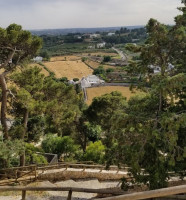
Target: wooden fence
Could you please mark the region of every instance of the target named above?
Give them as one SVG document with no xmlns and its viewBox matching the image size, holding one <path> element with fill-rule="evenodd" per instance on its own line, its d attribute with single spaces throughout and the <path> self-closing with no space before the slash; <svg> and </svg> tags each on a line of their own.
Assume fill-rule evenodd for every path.
<svg viewBox="0 0 186 200">
<path fill-rule="evenodd" d="M 106 166 L 102 165 L 98 165 L 93 163 L 94 162 L 75 163 L 70 163 L 60 162 L 56 164 L 44 165 L 33 165 L 21 167 L 17 167 L 5 169 L 1 169 L 0 172 L 0 179 L 7 179 L 5 183 L 0 182 L 0 185 L 6 185 L 6 183 L 11 183 L 21 181 L 28 179 L 29 180 L 36 180 L 38 176 L 38 173 L 42 173 L 49 170 L 57 169 L 61 169 L 63 168 L 67 170 L 69 168 L 83 169 L 81 170 L 84 171 L 87 169 L 97 169 L 101 170 L 98 172 L 101 172 L 106 169 Z M 109 170 L 113 170 L 117 173 L 120 171 L 128 172 L 130 168 L 124 165 L 119 166 L 121 167 L 115 166 L 110 166 Z M 180 176 L 174 172 L 169 172 L 170 176 L 178 176 L 176 177 Z M 186 173 L 185 171 L 184 174 Z"/>
<path fill-rule="evenodd" d="M 26 200 L 26 192 L 29 191 L 68 191 L 68 195 L 67 200 L 71 200 L 72 196 L 72 192 L 92 193 L 99 194 L 105 194 L 120 195 L 124 193 L 124 192 L 116 190 L 111 188 L 105 189 L 92 189 L 84 188 L 66 187 L 13 187 L 8 186 L 4 187 L 0 187 L 0 192 L 6 191 L 21 191 L 22 193 L 22 199 L 20 200 Z"/>
<path fill-rule="evenodd" d="M 94 193 L 99 194 L 104 194 L 121 195 L 119 196 L 110 197 L 106 198 L 102 198 L 102 200 L 138 200 L 142 199 L 159 198 L 166 197 L 168 198 L 185 199 L 186 195 L 177 195 L 186 193 L 186 185 L 181 185 L 183 186 L 179 186 L 166 188 L 155 190 L 150 191 L 140 192 L 129 194 L 122 194 L 122 192 L 114 191 L 113 192 L 111 188 L 105 189 L 91 189 L 83 188 L 63 187 L 0 187 L 0 192 L 7 191 L 21 191 L 22 193 L 22 200 L 26 200 L 26 192 L 29 191 L 69 191 L 68 195 L 67 200 L 71 200 L 72 196 L 72 192 Z M 174 196 L 169 196 L 172 195 Z"/>
<path fill-rule="evenodd" d="M 30 180 L 28 181 L 35 180 L 36 180 L 38 176 L 39 171 L 40 172 L 42 173 L 49 170 L 57 169 L 61 169 L 63 168 L 67 170 L 69 168 L 83 169 L 81 170 L 84 171 L 87 169 L 99 169 L 101 173 L 105 168 L 107 167 L 103 165 L 99 165 L 92 163 L 94 162 L 74 163 L 69 163 L 59 162 L 59 163 L 47 165 L 46 164 L 40 165 L 33 165 L 21 167 L 15 167 L 11 168 L 3 169 L 0 170 L 0 179 L 6 179 L 5 181 L 1 181 L 0 184 L 0 185 L 4 185 L 20 181 L 24 181 Z M 116 170 L 117 174 L 120 171 L 127 171 L 129 167 L 125 167 L 124 165 L 119 168 L 116 166 L 110 166 L 110 170 Z"/>
</svg>

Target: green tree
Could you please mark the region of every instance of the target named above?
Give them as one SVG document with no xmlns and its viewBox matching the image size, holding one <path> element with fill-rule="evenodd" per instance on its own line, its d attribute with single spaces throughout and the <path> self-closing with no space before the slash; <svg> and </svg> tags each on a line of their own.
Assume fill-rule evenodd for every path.
<svg viewBox="0 0 186 200">
<path fill-rule="evenodd" d="M 58 154 L 58 157 L 63 156 L 65 160 L 71 158 L 73 158 L 75 156 L 75 152 L 78 150 L 78 146 L 74 143 L 74 141 L 71 137 L 67 136 L 61 137 L 57 137 L 52 135 L 48 135 L 42 143 L 42 147 L 46 153 L 51 153 Z"/>
<path fill-rule="evenodd" d="M 130 66 L 133 73 L 139 73 L 141 76 L 141 81 L 138 87 L 148 92 L 147 96 L 135 97 L 130 100 L 127 114 L 123 120 L 123 124 L 118 127 L 121 134 L 118 134 L 116 151 L 117 151 L 121 160 L 131 166 L 131 171 L 137 182 L 142 182 L 148 184 L 151 189 L 159 188 L 167 186 L 167 181 L 169 177 L 169 171 L 174 169 L 177 162 L 184 159 L 184 148 L 186 143 L 180 141 L 186 126 L 186 115 L 184 110 L 185 102 L 185 87 L 186 77 L 184 71 L 179 69 L 183 69 L 185 65 L 185 53 L 184 55 L 186 37 L 184 24 L 185 14 L 176 18 L 176 25 L 172 27 L 168 27 L 151 18 L 147 25 L 148 38 L 145 44 L 140 46 L 128 46 L 128 49 L 140 53 L 140 61 L 132 62 Z M 154 74 L 152 69 L 157 65 L 160 69 L 159 73 Z M 185 13 L 185 7 L 181 8 Z M 170 62 L 174 67 L 170 68 Z M 140 172 L 143 167 L 144 172 Z M 181 103 L 182 107 L 177 105 Z"/>
<path fill-rule="evenodd" d="M 115 135 L 116 133 L 114 125 L 119 126 L 120 120 L 125 117 L 126 113 L 125 112 L 127 105 L 126 98 L 122 96 L 122 94 L 116 91 L 109 94 L 106 94 L 100 97 L 98 97 L 94 98 L 92 103 L 87 110 L 86 115 L 91 123 L 100 125 L 103 131 L 105 137 L 104 142 L 105 147 L 106 145 L 106 157 L 107 163 L 108 165 L 113 163 L 114 162 L 113 157 L 112 155 L 111 157 L 112 147 L 114 148 L 115 144 Z"/>
<path fill-rule="evenodd" d="M 0 68 L 4 70 L 3 71 L 0 75 L 0 82 L 2 93 L 1 114 L 1 123 L 3 127 L 4 138 L 7 139 L 9 138 L 8 132 L 8 128 L 6 116 L 7 110 L 7 102 L 8 94 L 11 92 L 8 90 L 7 83 L 7 77 L 12 71 L 16 69 L 18 65 L 21 66 L 25 59 L 26 59 L 30 58 L 36 54 L 41 47 L 42 42 L 41 41 L 38 37 L 34 36 L 33 37 L 29 31 L 24 31 L 20 25 L 12 24 L 5 29 L 1 28 L 0 29 L 0 61 L 1 65 Z"/>
<path fill-rule="evenodd" d="M 56 133 L 60 136 L 71 135 L 73 131 L 74 132 L 75 128 L 75 124 L 74 122 L 76 118 L 79 114 L 80 113 L 79 106 L 81 104 L 82 100 L 83 97 L 81 93 L 77 94 L 75 89 L 73 85 L 67 85 L 62 82 L 58 82 L 52 79 L 52 77 L 48 77 L 46 78 L 45 78 L 43 91 L 45 95 L 43 101 L 45 102 L 46 110 L 45 114 L 47 127 L 46 128 L 46 133 Z"/>
</svg>

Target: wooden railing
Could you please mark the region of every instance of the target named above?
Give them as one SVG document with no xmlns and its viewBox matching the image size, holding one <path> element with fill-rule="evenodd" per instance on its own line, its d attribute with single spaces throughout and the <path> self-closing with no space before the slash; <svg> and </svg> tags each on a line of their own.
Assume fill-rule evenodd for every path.
<svg viewBox="0 0 186 200">
<path fill-rule="evenodd" d="M 0 172 L 0 179 L 6 178 L 11 179 L 10 182 L 17 182 L 18 180 L 18 179 L 30 176 L 30 179 L 37 179 L 38 175 L 39 172 L 43 172 L 48 170 L 59 169 L 63 168 L 67 170 L 69 168 L 73 168 L 82 169 L 82 171 L 85 171 L 87 169 L 99 169 L 101 173 L 102 171 L 102 170 L 106 169 L 106 166 L 102 165 L 98 165 L 93 163 L 94 162 L 76 163 L 68 163 L 60 162 L 56 164 L 44 165 L 33 165 L 22 167 L 17 167 L 5 169 L 1 169 Z M 115 170 L 117 174 L 119 171 L 123 171 L 128 172 L 130 168 L 124 165 L 119 166 L 121 167 L 115 166 L 110 166 L 109 170 Z M 177 178 L 179 175 L 174 172 L 169 172 L 170 176 L 175 176 L 176 174 Z"/>
<path fill-rule="evenodd" d="M 66 170 L 69 168 L 83 169 L 81 170 L 84 171 L 87 169 L 99 169 L 101 173 L 102 171 L 102 170 L 106 169 L 106 166 L 102 165 L 99 165 L 95 164 L 91 161 L 92 162 L 74 163 L 70 163 L 60 162 L 55 164 L 45 165 L 47 164 L 39 165 L 33 165 L 21 167 L 16 167 L 4 169 L 0 169 L 0 180 L 8 179 L 4 182 L 0 181 L 0 185 L 6 185 L 10 183 L 18 182 L 19 180 L 22 181 L 25 179 L 25 181 L 30 180 L 36 180 L 38 176 L 39 173 L 42 173 L 46 171 L 56 169 L 60 169 L 64 168 Z M 123 164 L 119 169 L 117 166 L 110 166 L 110 170 L 116 170 L 116 174 L 117 173 L 120 171 L 127 171 L 129 167 L 125 167 Z"/>
<path fill-rule="evenodd" d="M 116 188 L 100 189 L 92 189 L 84 188 L 66 187 L 11 187 L 7 186 L 5 187 L 0 187 L 0 192 L 9 191 L 21 191 L 22 193 L 22 199 L 20 200 L 25 200 L 26 198 L 26 192 L 29 191 L 68 191 L 68 195 L 67 200 L 71 200 L 72 196 L 72 192 L 92 193 L 99 194 L 106 194 L 119 195 L 124 194 L 124 192 L 116 190 Z"/>
<path fill-rule="evenodd" d="M 102 200 L 137 200 L 141 199 L 158 198 L 166 197 L 168 198 L 185 199 L 185 195 L 179 195 L 178 197 L 178 194 L 182 194 L 186 193 L 186 185 L 181 185 L 183 186 L 179 186 L 166 188 L 161 189 L 135 193 L 129 194 L 122 194 L 125 192 L 113 191 L 112 192 L 112 188 L 104 189 L 91 189 L 83 188 L 63 187 L 0 187 L 0 192 L 7 191 L 21 191 L 22 193 L 22 200 L 26 200 L 26 192 L 29 191 L 69 191 L 68 195 L 67 200 L 71 200 L 72 196 L 72 192 L 94 193 L 99 194 L 104 194 L 121 195 L 119 196 L 110 197 L 106 198 L 102 198 Z M 169 196 L 172 195 L 174 196 Z"/>
<path fill-rule="evenodd" d="M 102 200 L 137 200 L 144 199 L 161 198 L 166 197 L 168 199 L 174 198 L 177 199 L 186 199 L 186 195 L 179 195 L 178 197 L 178 194 L 182 194 L 186 193 L 186 185 L 180 185 L 182 186 L 178 186 L 166 188 L 154 190 L 142 192 L 140 192 L 129 194 L 117 196 L 116 197 L 102 198 Z"/>
</svg>

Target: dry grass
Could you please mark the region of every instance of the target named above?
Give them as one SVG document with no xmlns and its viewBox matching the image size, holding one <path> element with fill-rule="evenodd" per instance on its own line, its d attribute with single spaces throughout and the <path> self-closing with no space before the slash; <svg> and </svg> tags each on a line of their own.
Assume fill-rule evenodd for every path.
<svg viewBox="0 0 186 200">
<path fill-rule="evenodd" d="M 85 64 L 81 61 L 80 60 L 78 61 L 64 61 L 48 62 L 44 63 L 46 67 L 50 70 L 54 72 L 57 78 L 66 77 L 70 80 L 74 79 L 72 78 L 77 78 L 81 79 L 82 77 L 87 76 L 92 74 L 93 70 L 91 69 Z"/>
<path fill-rule="evenodd" d="M 122 95 L 126 97 L 128 99 L 133 95 L 137 94 L 136 93 L 132 93 L 129 88 L 130 87 L 118 86 L 101 86 L 103 87 L 87 88 L 87 93 L 88 99 L 86 103 L 89 105 L 92 103 L 93 98 L 101 96 L 107 93 L 110 93 L 114 91 L 118 91 L 122 93 Z"/>
<path fill-rule="evenodd" d="M 41 69 L 41 73 L 45 75 L 45 76 L 49 76 L 49 72 L 44 69 L 43 67 L 36 63 L 32 64 L 29 65 L 32 67 L 36 66 Z"/>
<path fill-rule="evenodd" d="M 57 61 L 72 61 L 81 60 L 81 57 L 77 56 L 75 56 L 71 55 L 73 56 L 59 56 L 53 57 L 49 60 L 52 62 Z"/>
</svg>

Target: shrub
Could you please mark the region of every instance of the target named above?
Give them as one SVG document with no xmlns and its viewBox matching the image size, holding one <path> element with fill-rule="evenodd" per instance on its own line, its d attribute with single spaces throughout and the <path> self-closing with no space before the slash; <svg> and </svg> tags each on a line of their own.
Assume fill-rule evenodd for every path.
<svg viewBox="0 0 186 200">
<path fill-rule="evenodd" d="M 104 70 L 103 66 L 99 66 L 98 68 L 94 69 L 93 75 L 94 73 L 94 75 L 101 74 L 105 74 L 105 70 Z"/>
<path fill-rule="evenodd" d="M 87 148 L 85 153 L 84 156 L 84 160 L 89 161 L 93 161 L 97 163 L 103 163 L 104 161 L 105 147 L 102 143 L 101 141 L 98 141 L 94 143 L 92 141 Z"/>
<path fill-rule="evenodd" d="M 79 78 L 74 78 L 73 81 L 75 82 L 79 81 Z"/>
<path fill-rule="evenodd" d="M 37 152 L 42 152 L 44 151 L 40 148 L 36 147 L 32 144 L 26 143 L 25 145 L 25 149 L 26 163 L 27 165 L 32 164 L 47 164 L 47 160 L 46 159 L 43 155 L 37 154 Z"/>
<path fill-rule="evenodd" d="M 106 71 L 107 73 L 114 72 L 114 69 L 112 68 L 108 68 Z"/>
<path fill-rule="evenodd" d="M 69 158 L 73 158 L 75 154 L 76 150 L 77 152 L 78 147 L 79 146 L 75 145 L 74 141 L 71 137 L 67 136 L 61 137 L 57 137 L 52 135 L 48 135 L 44 141 L 43 139 L 42 146 L 43 150 L 47 153 L 51 153 L 58 154 L 58 156 L 59 158 L 62 154 L 65 160 Z"/>
<path fill-rule="evenodd" d="M 111 61 L 111 56 L 104 56 L 103 61 L 103 62 L 107 62 Z"/>
</svg>

